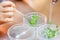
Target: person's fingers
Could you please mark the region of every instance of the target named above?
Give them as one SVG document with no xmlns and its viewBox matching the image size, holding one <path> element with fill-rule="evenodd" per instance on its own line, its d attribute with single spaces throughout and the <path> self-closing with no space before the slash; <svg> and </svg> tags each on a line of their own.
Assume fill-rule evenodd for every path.
<svg viewBox="0 0 60 40">
<path fill-rule="evenodd" d="M 14 7 L 15 8 L 16 7 L 14 3 L 9 1 L 5 1 L 1 3 L 1 6 L 6 7 Z"/>
<path fill-rule="evenodd" d="M 6 12 L 8 13 L 1 13 L 0 18 L 0 25 L 2 23 L 9 22 L 13 22 L 14 18 L 13 17 L 13 12 L 8 12 L 10 13 Z"/>
<path fill-rule="evenodd" d="M 13 18 L 9 18 L 3 19 L 8 22 L 13 22 L 14 18 L 12 17 Z"/>
<path fill-rule="evenodd" d="M 6 12 L 8 13 L 4 13 L 4 15 L 9 16 L 13 16 L 14 14 L 13 13 L 15 12 Z"/>
<path fill-rule="evenodd" d="M 10 18 L 14 16 L 14 12 L 6 12 L 4 13 L 0 13 L 0 17 L 5 18 Z"/>
<path fill-rule="evenodd" d="M 0 13 L 1 17 L 0 18 L 0 22 L 11 22 L 15 19 L 13 17 L 14 15 L 15 10 L 14 7 L 15 9 L 15 4 L 9 1 L 5 1 L 1 3 L 0 8 Z"/>
<path fill-rule="evenodd" d="M 6 23 L 8 21 L 0 20 L 0 24 Z"/>
<path fill-rule="evenodd" d="M 14 8 L 12 7 L 8 7 L 4 8 L 0 8 L 0 12 L 14 12 Z"/>
<path fill-rule="evenodd" d="M 1 19 L 0 22 L 13 22 L 14 18 L 4 18 L 6 19 Z"/>
</svg>

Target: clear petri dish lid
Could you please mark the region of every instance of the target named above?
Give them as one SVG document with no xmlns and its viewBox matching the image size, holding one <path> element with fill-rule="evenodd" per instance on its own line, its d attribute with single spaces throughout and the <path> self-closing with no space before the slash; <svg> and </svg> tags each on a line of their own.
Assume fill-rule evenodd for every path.
<svg viewBox="0 0 60 40">
<path fill-rule="evenodd" d="M 47 24 L 40 26 L 38 31 L 40 32 L 38 32 L 39 38 L 41 40 L 55 40 L 60 39 L 60 27 L 58 25 L 52 24 Z"/>
<path fill-rule="evenodd" d="M 32 40 L 33 38 L 33 30 L 29 27 L 17 24 L 15 25 L 14 25 L 8 29 L 8 33 L 7 31 L 9 39 L 14 40 L 20 40 L 18 39 L 25 40 L 30 40 L 31 39 Z"/>
<path fill-rule="evenodd" d="M 27 14 L 26 14 L 23 20 L 23 23 L 31 26 L 36 26 L 36 27 L 47 23 L 47 17 L 44 15 L 38 12 L 31 12 Z"/>
</svg>

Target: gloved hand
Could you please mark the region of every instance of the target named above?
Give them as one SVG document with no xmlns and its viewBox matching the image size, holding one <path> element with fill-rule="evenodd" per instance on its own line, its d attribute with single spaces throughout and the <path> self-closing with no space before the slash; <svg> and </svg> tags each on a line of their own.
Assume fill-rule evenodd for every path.
<svg viewBox="0 0 60 40">
<path fill-rule="evenodd" d="M 0 5 L 0 24 L 6 22 L 13 22 L 14 18 L 14 12 L 15 4 L 9 1 L 3 1 L 5 2 L 1 2 Z"/>
</svg>

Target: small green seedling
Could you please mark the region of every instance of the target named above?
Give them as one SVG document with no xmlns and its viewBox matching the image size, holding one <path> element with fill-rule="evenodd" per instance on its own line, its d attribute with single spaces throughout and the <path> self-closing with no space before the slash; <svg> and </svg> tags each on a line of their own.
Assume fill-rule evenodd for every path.
<svg viewBox="0 0 60 40">
<path fill-rule="evenodd" d="M 38 16 L 39 15 L 32 15 L 31 20 L 30 18 L 29 23 L 32 27 L 33 26 L 37 24 Z"/>
<path fill-rule="evenodd" d="M 58 32 L 58 25 L 56 25 L 54 29 L 54 30 L 50 28 L 50 26 L 46 28 L 43 32 L 44 37 L 48 38 L 49 39 L 55 37 L 57 32 Z"/>
</svg>

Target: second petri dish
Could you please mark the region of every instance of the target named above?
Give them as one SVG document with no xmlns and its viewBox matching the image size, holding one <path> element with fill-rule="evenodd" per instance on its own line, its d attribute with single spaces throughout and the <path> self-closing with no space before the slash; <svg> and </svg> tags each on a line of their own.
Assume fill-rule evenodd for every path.
<svg viewBox="0 0 60 40">
<path fill-rule="evenodd" d="M 41 26 L 40 26 L 38 31 L 39 39 L 40 40 L 60 40 L 60 27 L 58 25 L 52 24 L 46 24 Z"/>
<path fill-rule="evenodd" d="M 8 36 L 10 40 L 33 40 L 34 38 L 34 33 L 33 29 L 32 29 L 29 27 L 25 25 L 25 26 L 17 24 L 15 25 L 14 25 L 10 28 L 8 30 Z"/>
</svg>

